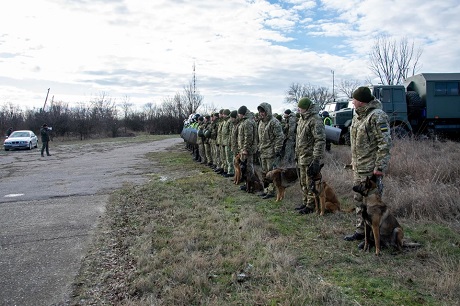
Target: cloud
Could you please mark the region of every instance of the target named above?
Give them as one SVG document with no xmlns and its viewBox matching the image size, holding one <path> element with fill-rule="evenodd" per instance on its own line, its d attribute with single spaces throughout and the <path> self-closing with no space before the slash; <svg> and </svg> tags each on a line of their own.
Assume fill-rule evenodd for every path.
<svg viewBox="0 0 460 306">
<path fill-rule="evenodd" d="M 199 90 L 208 102 L 221 106 L 236 107 L 243 103 L 255 108 L 261 101 L 276 103 L 281 109 L 285 93 L 291 83 L 306 83 L 328 87 L 332 86 L 331 70 L 335 71 L 336 83 L 341 79 L 355 79 L 364 81 L 370 74 L 367 64 L 367 57 L 376 37 L 383 33 L 397 39 L 405 37 L 423 47 L 422 65 L 425 72 L 460 71 L 458 56 L 460 52 L 455 18 L 460 14 L 460 7 L 455 0 L 437 1 L 341 0 L 305 1 L 297 0 L 273 1 L 254 0 L 212 1 L 159 0 L 153 1 L 123 0 L 37 0 L 30 2 L 19 0 L 10 4 L 7 10 L 0 10 L 0 28 L 7 29 L 0 37 L 0 77 L 8 78 L 8 94 L 0 98 L 0 103 L 7 102 L 41 101 L 42 92 L 49 88 L 56 94 L 56 100 L 80 101 L 104 91 L 115 97 L 128 95 L 133 103 L 159 102 L 181 91 L 191 80 L 192 68 L 195 63 Z M 21 90 L 12 90 L 16 86 Z"/>
</svg>

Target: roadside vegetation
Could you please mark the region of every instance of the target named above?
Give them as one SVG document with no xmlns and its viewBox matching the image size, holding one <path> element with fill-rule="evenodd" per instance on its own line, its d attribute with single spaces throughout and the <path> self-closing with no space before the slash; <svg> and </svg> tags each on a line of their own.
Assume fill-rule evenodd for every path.
<svg viewBox="0 0 460 306">
<path fill-rule="evenodd" d="M 172 148 L 167 152 L 151 153 L 149 157 L 159 170 L 149 174 L 151 180 L 143 186 L 127 186 L 113 194 L 93 239 L 92 244 L 74 284 L 70 305 L 457 305 L 460 300 L 460 207 L 459 201 L 460 165 L 457 161 L 460 144 L 455 142 L 397 140 L 392 151 L 391 165 L 385 180 L 385 200 L 404 228 L 405 241 L 421 243 L 421 248 L 406 248 L 399 254 L 390 249 L 384 249 L 381 256 L 359 251 L 356 242 L 343 241 L 343 236 L 354 231 L 355 217 L 353 213 L 326 214 L 323 218 L 315 214 L 300 216 L 293 209 L 301 203 L 300 186 L 288 187 L 285 199 L 280 203 L 243 192 L 229 179 L 216 174 L 209 168 L 195 162 L 183 145 Z M 332 185 L 341 200 L 343 210 L 352 207 L 352 173 L 342 167 L 350 161 L 349 146 L 333 146 L 331 154 L 327 154 L 322 178 Z"/>
</svg>

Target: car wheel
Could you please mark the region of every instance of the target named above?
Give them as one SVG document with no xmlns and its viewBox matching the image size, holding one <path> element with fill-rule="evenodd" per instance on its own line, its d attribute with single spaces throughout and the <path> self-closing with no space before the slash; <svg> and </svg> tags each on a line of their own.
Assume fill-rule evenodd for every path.
<svg viewBox="0 0 460 306">
<path fill-rule="evenodd" d="M 5 151 L 9 151 L 9 149 L 5 148 Z"/>
<path fill-rule="evenodd" d="M 28 149 L 31 150 L 32 150 L 32 142 L 29 142 L 29 146 Z"/>
</svg>

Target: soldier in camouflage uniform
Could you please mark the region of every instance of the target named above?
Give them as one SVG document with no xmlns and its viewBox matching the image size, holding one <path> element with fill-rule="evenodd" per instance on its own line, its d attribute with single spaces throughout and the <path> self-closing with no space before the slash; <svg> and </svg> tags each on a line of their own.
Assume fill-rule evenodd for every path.
<svg viewBox="0 0 460 306">
<path fill-rule="evenodd" d="M 262 170 L 262 181 L 265 180 L 266 173 L 278 166 L 281 160 L 281 151 L 283 146 L 284 136 L 280 121 L 272 115 L 271 105 L 265 102 L 258 105 L 259 118 L 260 118 L 258 126 L 258 146 L 260 157 L 260 162 Z M 265 199 L 274 197 L 275 191 L 273 184 L 271 182 L 261 195 Z"/>
<path fill-rule="evenodd" d="M 228 109 L 224 109 L 221 116 L 219 130 L 220 143 L 219 148 L 220 148 L 221 164 L 222 171 L 219 173 L 225 177 L 227 177 L 229 164 L 228 162 L 227 153 L 227 148 L 229 145 L 229 133 L 230 135 L 229 129 L 230 125 L 229 124 L 229 120 L 230 110 Z"/>
<path fill-rule="evenodd" d="M 205 138 L 204 145 L 207 164 L 208 166 L 212 166 L 213 164 L 212 152 L 211 148 L 210 139 L 211 141 L 210 135 L 211 135 L 210 131 L 211 119 L 211 115 L 207 115 L 203 118 L 205 118 L 204 122 L 204 130 L 203 130 Z"/>
<path fill-rule="evenodd" d="M 230 136 L 230 147 L 232 155 L 232 166 L 233 164 L 233 160 L 235 156 L 239 153 L 238 148 L 238 126 L 240 122 L 240 120 L 238 116 L 237 110 L 235 110 L 231 112 L 230 116 L 230 120 L 232 128 Z"/>
<path fill-rule="evenodd" d="M 222 144 L 223 150 L 221 154 L 225 160 L 225 165 L 224 172 L 221 174 L 225 177 L 230 177 L 234 175 L 233 156 L 230 145 L 232 128 L 233 128 L 233 123 L 231 120 L 230 115 L 231 113 L 229 109 L 225 109 L 223 113 L 224 115 L 224 122 L 222 128 Z"/>
<path fill-rule="evenodd" d="M 219 113 L 214 113 L 211 118 L 211 123 L 209 127 L 209 128 L 211 132 L 210 141 L 213 164 L 211 167 L 214 169 L 217 169 L 220 163 L 217 143 L 218 131 Z"/>
<path fill-rule="evenodd" d="M 207 161 L 205 151 L 205 142 L 204 129 L 205 123 L 203 115 L 198 118 L 198 127 L 197 125 L 198 133 L 198 138 L 197 140 L 200 158 L 199 160 L 201 164 L 207 164 Z"/>
<path fill-rule="evenodd" d="M 302 214 L 307 214 L 314 211 L 315 203 L 315 197 L 310 189 L 312 178 L 318 174 L 320 170 L 320 162 L 323 157 L 325 148 L 325 128 L 316 108 L 309 98 L 303 97 L 298 102 L 298 111 L 300 115 L 297 127 L 296 136 L 296 145 L 295 150 L 297 163 L 299 170 L 300 177 L 299 177 L 303 195 L 303 204 L 295 208 Z"/>
<path fill-rule="evenodd" d="M 223 174 L 226 163 L 224 156 L 222 142 L 222 128 L 224 121 L 224 109 L 219 110 L 219 120 L 217 126 L 217 137 L 216 141 L 217 149 L 217 153 L 219 164 L 218 162 L 217 167 L 214 171 L 219 174 Z"/>
<path fill-rule="evenodd" d="M 242 161 L 246 161 L 246 174 L 254 173 L 254 169 L 253 165 L 254 155 L 257 150 L 257 128 L 256 124 L 254 120 L 254 115 L 248 110 L 246 106 L 241 106 L 238 110 L 238 115 L 240 122 L 238 126 L 238 152 L 240 153 Z M 240 187 L 242 190 L 246 190 L 246 184 Z"/>
<path fill-rule="evenodd" d="M 284 130 L 283 130 L 285 137 L 283 146 L 284 148 L 283 160 L 282 160 L 281 164 L 284 167 L 292 167 L 295 163 L 295 148 L 297 120 L 293 113 L 288 108 L 284 113 Z"/>
<path fill-rule="evenodd" d="M 350 130 L 351 138 L 352 164 L 354 176 L 354 186 L 364 181 L 373 174 L 377 176 L 379 184 L 378 192 L 382 195 L 383 187 L 381 180 L 388 165 L 390 158 L 390 150 L 392 144 L 388 116 L 382 109 L 381 102 L 373 97 L 368 87 L 360 87 L 353 92 L 353 103 L 355 108 L 355 112 Z M 361 210 L 360 206 L 363 202 L 363 198 L 360 194 L 354 193 L 354 201 L 356 206 L 357 224 L 355 234 L 345 236 L 345 240 L 349 241 L 360 240 L 364 239 L 364 224 L 361 218 Z M 361 243 L 358 247 L 362 248 L 365 243 Z"/>
</svg>

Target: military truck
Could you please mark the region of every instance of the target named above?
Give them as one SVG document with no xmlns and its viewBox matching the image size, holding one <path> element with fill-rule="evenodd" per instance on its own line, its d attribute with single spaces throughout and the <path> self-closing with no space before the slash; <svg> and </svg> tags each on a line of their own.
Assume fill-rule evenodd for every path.
<svg viewBox="0 0 460 306">
<path fill-rule="evenodd" d="M 375 97 L 381 101 L 383 109 L 388 115 L 393 136 L 398 137 L 404 137 L 410 135 L 426 135 L 430 137 L 437 135 L 448 135 L 460 132 L 460 95 L 459 91 L 460 83 L 460 73 L 422 73 L 406 79 L 403 85 L 376 85 L 370 86 L 371 91 Z M 349 131 L 353 115 L 353 107 L 350 100 L 348 107 L 342 109 L 331 113 L 330 114 L 334 126 L 342 129 L 340 143 L 345 144 L 349 144 Z"/>
<path fill-rule="evenodd" d="M 329 113 L 335 112 L 341 109 L 348 107 L 349 101 L 346 99 L 342 99 L 335 101 L 326 103 L 323 108 L 322 111 L 326 111 Z"/>
</svg>

